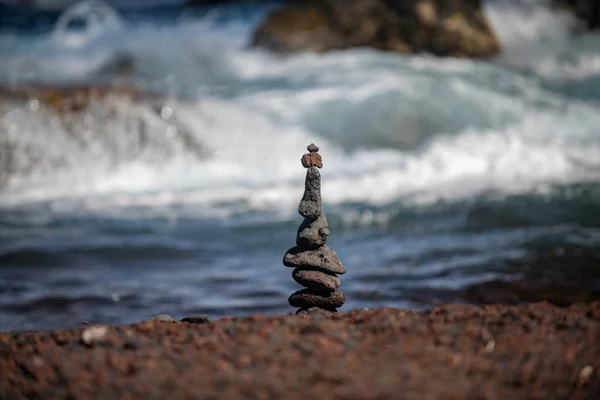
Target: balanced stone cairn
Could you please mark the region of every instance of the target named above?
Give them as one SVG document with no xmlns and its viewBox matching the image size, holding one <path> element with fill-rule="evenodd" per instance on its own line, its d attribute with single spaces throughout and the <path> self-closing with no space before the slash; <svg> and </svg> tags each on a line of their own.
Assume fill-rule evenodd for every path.
<svg viewBox="0 0 600 400">
<path fill-rule="evenodd" d="M 334 311 L 345 302 L 345 294 L 338 290 L 340 283 L 340 279 L 337 275 L 344 274 L 346 270 L 336 253 L 325 244 L 330 234 L 327 219 L 322 210 L 321 189 L 321 179 L 319 169 L 323 166 L 321 157 L 318 153 L 319 148 L 311 143 L 307 148 L 309 152 L 301 158 L 302 165 L 307 169 L 304 194 L 298 208 L 299 214 L 305 218 L 297 233 L 296 246 L 286 252 L 283 262 L 285 266 L 295 268 L 291 274 L 295 281 L 306 288 L 292 294 L 287 301 L 294 307 L 299 307 L 298 312 L 314 307 L 330 311 Z"/>
</svg>

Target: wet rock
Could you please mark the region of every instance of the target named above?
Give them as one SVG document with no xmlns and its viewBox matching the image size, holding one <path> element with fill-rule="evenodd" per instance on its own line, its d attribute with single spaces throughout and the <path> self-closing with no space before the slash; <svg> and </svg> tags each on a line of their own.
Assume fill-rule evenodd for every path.
<svg viewBox="0 0 600 400">
<path fill-rule="evenodd" d="M 325 244 L 330 234 L 327 219 L 324 213 L 320 213 L 322 214 L 314 221 L 306 217 L 304 221 L 300 226 L 298 230 L 296 244 L 302 248 L 315 249 Z"/>
<path fill-rule="evenodd" d="M 197 324 L 202 324 L 211 323 L 211 320 L 212 321 L 210 317 L 206 315 L 196 315 L 194 316 L 186 317 L 182 319 L 181 318 L 181 322 Z"/>
<path fill-rule="evenodd" d="M 304 249 L 298 246 L 292 248 L 286 252 L 283 262 L 286 267 L 299 267 L 303 269 L 315 269 L 335 274 L 342 274 L 346 273 L 346 269 L 341 262 L 335 251 L 325 245 L 317 249 L 311 250 Z"/>
<path fill-rule="evenodd" d="M 377 49 L 397 52 L 402 54 L 428 52 L 441 56 L 470 57 L 486 57 L 496 54 L 500 51 L 500 45 L 484 14 L 481 1 L 475 0 L 441 1 L 437 0 L 417 0 L 413 1 L 395 0 L 311 0 L 300 3 L 294 2 L 272 12 L 253 34 L 252 45 L 283 53 L 303 51 L 325 52 L 330 50 L 369 46 Z"/>
<path fill-rule="evenodd" d="M 600 28 L 600 2 L 597 0 L 553 0 L 553 5 L 558 8 L 572 13 L 585 24 L 587 28 L 592 30 Z"/>
<path fill-rule="evenodd" d="M 321 271 L 296 268 L 292 274 L 294 280 L 302 286 L 319 291 L 335 291 L 340 285 L 340 278 L 336 276 Z"/>
<path fill-rule="evenodd" d="M 42 86 L 26 86 L 15 88 L 0 87 L 0 100 L 21 101 L 39 100 L 38 106 L 43 105 L 61 114 L 68 113 L 77 113 L 85 110 L 94 103 L 103 102 L 109 102 L 118 99 L 126 99 L 134 101 L 153 100 L 160 100 L 163 96 L 157 93 L 146 91 L 141 91 L 131 86 L 123 86 L 109 85 L 105 86 L 97 85 L 76 85 L 64 87 Z"/>
<path fill-rule="evenodd" d="M 35 181 L 78 169 L 83 159 L 95 159 L 102 155 L 93 168 L 114 168 L 130 162 L 155 164 L 168 161 L 185 153 L 202 161 L 212 154 L 195 133 L 194 129 L 182 120 L 168 105 L 188 103 L 185 98 L 170 99 L 162 95 L 125 86 L 105 85 L 83 85 L 63 87 L 35 86 L 4 87 L 0 84 L 0 115 L 13 115 L 18 118 L 0 118 L 0 188 L 14 181 L 25 183 L 31 178 Z M 42 141 L 36 139 L 36 129 L 31 128 L 49 126 Z M 22 133 L 16 135 L 9 127 L 17 124 L 32 127 L 16 130 Z M 59 149 L 48 149 L 48 143 L 63 143 Z M 161 110 L 170 109 L 172 115 L 167 120 Z"/>
<path fill-rule="evenodd" d="M 332 39 L 336 35 L 331 29 L 328 15 L 319 7 L 312 4 L 299 4 L 287 5 L 280 9 L 273 11 L 254 33 L 252 41 L 252 46 L 265 48 L 279 53 L 298 52 L 309 50 L 319 53 L 324 52 L 333 48 Z"/>
<path fill-rule="evenodd" d="M 339 308 L 344 304 L 346 297 L 345 293 L 338 290 L 331 292 L 316 292 L 309 289 L 304 289 L 294 293 L 288 298 L 288 302 L 294 307 L 304 308 L 307 309 L 313 307 L 317 307 L 332 310 Z"/>
<path fill-rule="evenodd" d="M 557 249 L 550 245 L 533 245 L 526 249 L 524 256 L 507 262 L 503 268 L 504 278 L 475 283 L 465 288 L 459 289 L 453 292 L 454 298 L 449 298 L 448 301 L 466 301 L 477 304 L 516 304 L 546 301 L 557 306 L 566 307 L 576 303 L 586 303 L 600 299 L 600 255 L 596 249 L 583 247 L 579 245 L 569 245 L 559 248 L 560 256 L 556 254 Z"/>
<path fill-rule="evenodd" d="M 316 220 L 321 215 L 322 211 L 321 186 L 321 178 L 317 167 L 310 167 L 307 171 L 305 182 L 305 189 L 303 197 L 299 205 L 298 210 L 301 215 L 306 218 L 310 218 L 312 220 Z"/>
</svg>

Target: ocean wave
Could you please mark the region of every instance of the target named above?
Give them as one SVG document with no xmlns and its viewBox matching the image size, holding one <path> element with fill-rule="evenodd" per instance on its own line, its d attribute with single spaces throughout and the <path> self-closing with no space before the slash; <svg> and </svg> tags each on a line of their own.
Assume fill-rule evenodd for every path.
<svg viewBox="0 0 600 400">
<path fill-rule="evenodd" d="M 135 43 L 125 46 L 137 61 L 135 76 L 140 86 L 191 95 L 191 101 L 133 102 L 117 97 L 89 109 L 78 116 L 58 116 L 38 103 L 15 106 L 0 121 L 16 165 L 0 194 L 1 207 L 49 201 L 106 212 L 115 207 L 197 207 L 207 215 L 226 217 L 244 212 L 267 210 L 282 212 L 293 208 L 302 191 L 302 173 L 298 160 L 308 142 L 320 145 L 325 161 L 323 192 L 328 204 L 363 203 L 378 207 L 399 202 L 416 205 L 462 200 L 491 193 L 506 195 L 544 192 L 548 187 L 598 181 L 599 177 L 600 143 L 595 131 L 600 121 L 594 102 L 574 99 L 546 85 L 550 76 L 529 47 L 556 55 L 557 48 L 568 46 L 569 18 L 551 11 L 540 1 L 529 1 L 519 5 L 488 1 L 487 9 L 506 50 L 496 63 L 470 60 L 439 59 L 426 55 L 404 56 L 363 49 L 332 52 L 324 55 L 302 54 L 284 58 L 245 48 L 243 43 L 259 15 L 268 9 L 260 7 L 249 20 L 239 17 L 224 22 L 214 15 L 200 20 L 183 20 L 181 24 L 154 30 L 144 26 L 128 27 L 125 39 L 135 35 Z M 557 77 L 590 76 L 569 70 L 567 62 Z M 592 47 L 576 56 L 579 61 L 596 57 Z M 533 67 L 534 76 L 521 71 L 525 64 Z M 106 108 L 118 110 L 107 117 Z M 512 30 L 515 20 L 524 22 Z M 154 49 L 169 49 L 165 55 Z M 529 56 L 523 65 L 521 55 Z"/>
</svg>

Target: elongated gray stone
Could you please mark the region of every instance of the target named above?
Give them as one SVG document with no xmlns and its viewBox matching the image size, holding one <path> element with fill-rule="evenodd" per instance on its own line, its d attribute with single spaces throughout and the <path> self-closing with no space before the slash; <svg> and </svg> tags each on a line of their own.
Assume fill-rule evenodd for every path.
<svg viewBox="0 0 600 400">
<path fill-rule="evenodd" d="M 324 213 L 320 213 L 322 214 L 314 221 L 308 218 L 305 219 L 298 229 L 296 244 L 301 247 L 312 249 L 317 248 L 325 244 L 330 234 L 327 219 Z"/>
<path fill-rule="evenodd" d="M 307 309 L 313 307 L 317 307 L 332 310 L 342 306 L 344 304 L 346 297 L 345 293 L 338 290 L 331 292 L 326 292 L 322 293 L 313 291 L 309 289 L 303 289 L 292 294 L 288 299 L 289 304 L 295 307 Z"/>
<path fill-rule="evenodd" d="M 306 269 L 315 269 L 336 274 L 342 274 L 346 273 L 346 269 L 341 262 L 335 251 L 325 245 L 313 250 L 308 249 L 304 249 L 298 246 L 293 247 L 287 251 L 282 262 L 285 266 L 294 268 L 298 267 Z"/>
<path fill-rule="evenodd" d="M 301 285 L 310 289 L 313 289 L 317 291 L 335 291 L 340 285 L 340 278 L 336 276 L 317 270 L 311 270 L 296 268 L 292 274 L 294 280 Z"/>
<path fill-rule="evenodd" d="M 315 220 L 321 215 L 322 211 L 321 184 L 321 179 L 319 171 L 317 167 L 313 166 L 313 167 L 308 168 L 305 181 L 305 189 L 303 197 L 298 207 L 298 211 L 303 217 Z"/>
</svg>

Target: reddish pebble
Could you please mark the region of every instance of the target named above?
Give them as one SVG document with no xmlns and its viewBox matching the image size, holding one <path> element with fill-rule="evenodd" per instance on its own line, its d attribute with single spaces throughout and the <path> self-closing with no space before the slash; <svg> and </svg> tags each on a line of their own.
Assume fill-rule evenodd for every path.
<svg viewBox="0 0 600 400">
<path fill-rule="evenodd" d="M 312 153 L 308 153 L 304 154 L 301 160 L 303 167 L 308 168 L 315 166 L 319 168 L 323 167 L 322 159 L 320 155 L 319 154 L 315 152 L 310 152 Z"/>
<path fill-rule="evenodd" d="M 307 146 L 307 150 L 312 153 L 313 152 L 318 152 L 320 148 L 313 143 L 311 143 L 311 144 Z"/>
</svg>

